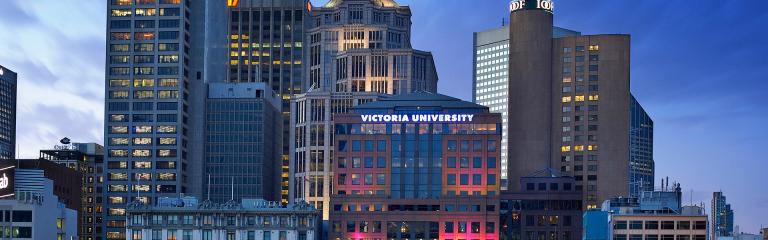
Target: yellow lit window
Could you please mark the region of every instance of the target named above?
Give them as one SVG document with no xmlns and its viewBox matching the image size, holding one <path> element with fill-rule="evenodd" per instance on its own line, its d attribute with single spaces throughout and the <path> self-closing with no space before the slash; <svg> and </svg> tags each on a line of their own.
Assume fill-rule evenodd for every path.
<svg viewBox="0 0 768 240">
<path fill-rule="evenodd" d="M 152 8 L 138 8 L 135 10 L 135 14 L 138 16 L 155 16 L 156 14 L 156 9 Z"/>
<path fill-rule="evenodd" d="M 152 138 L 133 138 L 133 144 L 136 145 L 151 145 L 152 143 Z"/>
<path fill-rule="evenodd" d="M 567 152 L 571 151 L 571 146 L 562 146 L 561 148 L 561 152 Z"/>
<path fill-rule="evenodd" d="M 584 151 L 584 146 L 582 145 L 578 145 L 574 147 L 574 150 L 577 151 Z"/>
<path fill-rule="evenodd" d="M 170 125 L 160 125 L 162 126 L 158 126 L 158 133 L 176 133 L 176 126 Z"/>
<path fill-rule="evenodd" d="M 176 145 L 176 138 L 159 138 L 159 144 L 162 145 Z"/>
<path fill-rule="evenodd" d="M 302 42 L 295 42 L 294 46 L 295 44 L 295 47 L 302 47 Z"/>
<path fill-rule="evenodd" d="M 259 43 L 253 43 L 251 44 L 253 48 L 257 48 L 261 46 L 260 45 Z"/>
<path fill-rule="evenodd" d="M 234 65 L 232 66 L 236 65 L 239 65 L 239 60 L 230 60 L 230 65 Z"/>
<path fill-rule="evenodd" d="M 597 151 L 598 146 L 596 145 L 589 145 L 588 147 L 588 151 Z"/>
<path fill-rule="evenodd" d="M 135 176 L 136 179 L 143 180 L 151 180 L 151 174 L 149 173 L 136 173 Z"/>
<path fill-rule="evenodd" d="M 588 51 L 598 51 L 599 49 L 599 45 L 589 45 L 588 49 L 590 50 Z"/>
<path fill-rule="evenodd" d="M 111 16 L 116 17 L 126 17 L 131 16 L 132 12 L 131 10 L 127 9 L 115 9 L 111 11 Z"/>
<path fill-rule="evenodd" d="M 591 204 L 587 206 L 587 209 L 596 209 L 597 207 L 597 205 L 593 204 Z"/>
<path fill-rule="evenodd" d="M 153 87 L 154 85 L 154 79 L 134 79 L 133 84 L 134 82 L 134 87 Z"/>
<path fill-rule="evenodd" d="M 247 43 L 242 43 L 241 46 L 243 48 L 248 48 L 249 44 Z"/>
<path fill-rule="evenodd" d="M 126 79 L 114 79 L 109 81 L 111 82 L 109 83 L 110 87 L 128 87 L 130 83 L 130 81 Z"/>
<path fill-rule="evenodd" d="M 133 185 L 133 191 L 149 192 L 150 188 L 150 186 L 148 185 Z"/>
<path fill-rule="evenodd" d="M 599 95 L 590 95 L 589 98 L 590 101 L 598 101 L 599 99 Z"/>
<path fill-rule="evenodd" d="M 563 77 L 563 78 L 562 82 L 565 83 L 570 83 L 572 82 L 572 78 L 570 77 Z"/>
<path fill-rule="evenodd" d="M 271 55 L 269 52 L 265 52 L 261 54 L 263 55 L 261 56 L 268 57 Z"/>
<path fill-rule="evenodd" d="M 578 102 L 583 102 L 585 100 L 585 96 L 581 95 L 577 95 L 579 96 L 575 96 L 575 101 Z"/>
<path fill-rule="evenodd" d="M 178 99 L 179 96 L 178 91 L 174 90 L 160 90 L 162 91 L 158 91 L 158 97 L 161 99 Z"/>
<path fill-rule="evenodd" d="M 298 64 L 302 64 L 302 61 L 300 60 L 295 60 L 293 64 L 300 65 Z"/>
<path fill-rule="evenodd" d="M 231 43 L 231 48 L 238 48 L 239 46 L 239 44 L 237 43 Z"/>
<path fill-rule="evenodd" d="M 235 40 L 239 39 L 239 35 L 235 34 L 233 34 L 232 36 L 231 34 L 231 39 L 234 40 Z"/>
<path fill-rule="evenodd" d="M 259 51 L 253 51 L 252 54 L 252 56 L 260 56 L 261 55 Z"/>
<path fill-rule="evenodd" d="M 110 138 L 110 145 L 116 145 L 114 146 L 121 145 L 128 145 L 129 141 L 129 139 L 127 138 Z"/>
<path fill-rule="evenodd" d="M 152 91 L 134 91 L 134 98 L 137 99 L 149 99 L 154 98 L 154 92 Z"/>
<path fill-rule="evenodd" d="M 137 157 L 149 157 L 151 156 L 151 152 L 150 150 L 140 149 L 136 149 L 132 151 L 132 156 Z"/>
<path fill-rule="evenodd" d="M 271 63 L 275 65 L 279 65 L 282 63 L 278 60 L 275 60 Z"/>
<path fill-rule="evenodd" d="M 178 85 L 178 79 L 174 78 L 166 78 L 162 79 L 159 79 L 159 86 L 162 87 L 177 87 Z"/>
<path fill-rule="evenodd" d="M 567 103 L 572 101 L 572 98 L 569 96 L 564 96 L 566 97 L 562 97 L 562 101 L 563 103 Z M 583 96 L 582 97 L 583 99 Z"/>
<path fill-rule="evenodd" d="M 115 5 L 124 6 L 128 6 L 132 4 L 132 1 L 130 0 L 115 0 L 111 2 Z"/>
</svg>

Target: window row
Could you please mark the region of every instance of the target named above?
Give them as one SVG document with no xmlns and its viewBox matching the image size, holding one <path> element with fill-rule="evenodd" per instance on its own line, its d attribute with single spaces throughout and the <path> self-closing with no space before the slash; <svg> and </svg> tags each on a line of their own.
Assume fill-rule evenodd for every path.
<svg viewBox="0 0 768 240">
<path fill-rule="evenodd" d="M 156 57 L 153 55 L 133 55 L 133 63 L 154 63 L 156 58 L 158 63 L 179 63 L 179 56 L 175 54 L 173 55 L 159 55 Z M 127 64 L 131 62 L 131 56 L 125 55 L 117 55 L 113 56 L 110 56 L 110 64 Z"/>
<path fill-rule="evenodd" d="M 126 76 L 131 74 L 136 75 L 144 75 L 142 76 L 151 75 L 180 75 L 180 68 L 176 66 L 171 67 L 135 67 L 131 69 L 130 67 L 110 67 L 110 75 L 117 76 Z"/>
<path fill-rule="evenodd" d="M 156 120 L 153 114 L 133 114 L 130 122 L 178 122 L 176 114 L 157 114 Z M 109 114 L 109 122 L 128 122 L 128 114 Z"/>
<path fill-rule="evenodd" d="M 135 0 L 135 4 L 138 5 L 144 5 L 157 4 L 158 2 L 159 1 L 160 4 L 168 4 L 179 5 L 181 2 L 181 0 L 140 0 Z M 129 6 L 134 4 L 134 0 L 111 0 L 111 5 L 124 6 Z"/>
<path fill-rule="evenodd" d="M 433 134 L 495 134 L 500 133 L 501 128 L 499 124 L 454 124 L 432 123 L 410 124 L 401 124 L 397 123 L 393 124 L 336 124 L 334 133 L 343 135 L 350 134 L 354 135 L 361 134 Z"/>
<path fill-rule="evenodd" d="M 155 169 L 176 169 L 176 165 L 177 165 L 175 161 L 155 161 Z M 127 161 L 108 161 L 108 169 L 128 169 L 129 165 Z M 152 162 L 144 161 L 134 161 L 133 164 L 133 169 L 148 169 L 152 168 Z"/>
<path fill-rule="evenodd" d="M 666 235 L 648 234 L 644 235 L 636 234 L 631 235 L 621 234 L 615 234 L 613 237 L 614 240 L 705 240 L 707 239 L 706 235 Z"/>
<path fill-rule="evenodd" d="M 143 137 L 139 137 L 135 138 L 109 138 L 109 146 L 127 146 L 131 143 L 135 146 L 144 146 L 153 145 L 153 138 Z M 157 146 L 173 146 L 177 145 L 176 138 L 158 137 L 160 138 L 155 138 Z"/>
<path fill-rule="evenodd" d="M 497 181 L 496 174 L 475 174 L 471 174 L 471 185 L 476 186 L 483 186 L 483 176 L 485 175 L 485 185 L 496 185 Z M 470 174 L 452 174 L 446 174 L 447 181 L 446 184 L 450 186 L 460 185 L 465 186 L 470 185 Z M 458 184 L 457 183 L 457 175 L 458 175 L 459 179 Z"/>
<path fill-rule="evenodd" d="M 155 185 L 155 191 L 153 192 L 160 193 L 176 193 L 176 189 L 177 189 L 176 185 Z M 113 192 L 117 193 L 122 192 L 128 192 L 129 190 L 128 185 L 118 185 L 110 184 L 107 188 L 107 192 Z M 133 192 L 152 192 L 152 185 L 132 185 L 130 191 Z"/>
<path fill-rule="evenodd" d="M 152 157 L 153 151 L 148 149 L 136 149 L 132 150 L 120 149 L 114 149 L 109 151 L 109 157 Z M 155 152 L 156 157 L 177 157 L 177 149 L 156 149 Z M 151 168 L 151 162 L 134 162 L 134 168 Z M 148 165 L 141 164 L 135 165 L 138 163 L 147 163 Z M 151 139 L 152 138 L 146 138 Z"/>
<path fill-rule="evenodd" d="M 177 87 L 179 82 L 178 83 L 178 78 L 168 78 L 152 79 L 143 78 L 139 79 L 135 79 L 131 80 L 127 79 L 109 79 L 109 87 L 130 87 L 131 85 L 134 87 L 142 87 L 140 88 L 157 86 L 162 87 Z"/>
<path fill-rule="evenodd" d="M 111 9 L 111 17 L 129 17 L 133 15 L 141 17 L 152 16 L 180 16 L 181 12 L 179 8 L 138 8 L 134 9 Z"/>
<path fill-rule="evenodd" d="M 149 181 L 153 179 L 153 174 L 151 173 L 138 173 L 130 174 L 133 178 L 129 179 L 129 173 L 110 172 L 108 175 L 108 179 L 111 181 L 134 181 L 138 180 L 145 181 Z M 154 179 L 161 181 L 176 181 L 176 173 L 154 173 Z M 114 202 L 110 201 L 111 204 L 126 203 L 124 202 Z M 119 198 L 122 199 L 124 198 Z"/>
<path fill-rule="evenodd" d="M 140 125 L 136 126 L 130 127 L 130 133 L 139 134 L 150 134 L 154 132 L 162 134 L 168 134 L 177 132 L 177 127 L 174 125 L 161 125 L 157 126 L 145 125 Z M 113 134 L 125 134 L 129 133 L 129 126 L 109 126 L 108 133 Z"/>
<path fill-rule="evenodd" d="M 179 43 L 159 43 L 156 45 L 153 43 L 135 43 L 133 49 L 134 52 L 146 52 L 163 51 L 161 52 L 170 51 L 179 51 Z M 130 44 L 110 44 L 109 48 L 110 52 L 130 52 L 131 50 Z"/>
<path fill-rule="evenodd" d="M 562 80 L 563 83 L 569 83 L 573 82 L 574 78 L 570 76 L 564 76 Z M 589 74 L 588 79 L 590 82 L 598 81 L 598 75 L 590 75 Z M 585 79 L 583 75 L 579 75 L 575 76 L 575 81 L 578 82 L 583 82 L 584 80 Z"/>
<path fill-rule="evenodd" d="M 179 91 L 175 90 L 159 90 L 155 92 L 154 90 L 133 90 L 133 99 L 179 99 Z M 109 91 L 109 99 L 129 99 L 131 91 L 123 90 L 116 91 Z M 113 111 L 119 110 L 118 103 Z M 157 93 L 157 96 L 154 94 Z"/>
<path fill-rule="evenodd" d="M 613 225 L 614 229 L 651 229 L 655 230 L 659 229 L 666 230 L 688 230 L 692 229 L 697 230 L 707 230 L 707 225 L 706 221 L 615 221 Z"/>
</svg>

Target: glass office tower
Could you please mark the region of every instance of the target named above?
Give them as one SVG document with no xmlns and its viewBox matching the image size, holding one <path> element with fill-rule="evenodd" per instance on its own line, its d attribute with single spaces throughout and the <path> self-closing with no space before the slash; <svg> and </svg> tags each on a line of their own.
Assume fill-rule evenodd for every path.
<svg viewBox="0 0 768 240">
<path fill-rule="evenodd" d="M 0 65 L 0 159 L 14 159 L 16 152 L 16 110 L 17 88 L 17 74 L 14 72 Z"/>
<path fill-rule="evenodd" d="M 185 192 L 188 186 L 184 171 L 190 164 L 187 157 L 189 102 L 190 13 L 189 1 L 173 0 L 109 0 L 108 5 L 107 42 L 105 131 L 106 153 L 105 186 L 103 193 L 106 203 L 103 210 L 105 215 L 103 225 L 106 239 L 125 239 L 125 206 L 133 200 L 152 205 L 159 197 L 173 197 Z"/>
</svg>

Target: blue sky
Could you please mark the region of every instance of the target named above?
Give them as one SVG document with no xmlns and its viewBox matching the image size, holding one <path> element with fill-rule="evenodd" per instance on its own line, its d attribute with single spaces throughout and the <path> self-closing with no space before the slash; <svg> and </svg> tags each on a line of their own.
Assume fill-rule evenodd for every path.
<svg viewBox="0 0 768 240">
<path fill-rule="evenodd" d="M 768 160 L 763 153 L 765 137 L 768 133 L 768 108 L 764 102 L 768 85 L 768 11 L 768 0 L 716 1 L 680 1 L 658 0 L 628 1 L 604 0 L 556 0 L 555 22 L 558 26 L 580 31 L 585 34 L 624 33 L 632 35 L 632 64 L 631 75 L 633 92 L 655 121 L 655 158 L 657 165 L 657 177 L 667 176 L 681 183 L 686 192 L 685 199 L 693 199 L 694 203 L 705 202 L 708 209 L 712 191 L 723 190 L 736 211 L 736 222 L 747 232 L 757 232 L 761 224 L 768 225 L 768 193 L 765 189 Z M 0 12 L 0 64 L 19 73 L 18 138 L 21 157 L 36 158 L 38 149 L 49 148 L 65 135 L 79 142 L 102 142 L 103 132 L 104 65 L 106 0 L 4 0 Z M 506 0 L 400 0 L 401 4 L 411 6 L 413 13 L 413 44 L 417 49 L 431 51 L 434 55 L 440 77 L 439 92 L 471 101 L 472 32 L 499 27 L 508 10 Z M 318 6 L 326 1 L 312 0 Z"/>
</svg>

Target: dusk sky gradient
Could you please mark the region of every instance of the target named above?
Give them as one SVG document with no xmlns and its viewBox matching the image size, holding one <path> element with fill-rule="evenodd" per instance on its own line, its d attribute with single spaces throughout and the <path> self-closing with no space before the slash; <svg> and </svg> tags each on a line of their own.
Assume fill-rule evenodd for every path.
<svg viewBox="0 0 768 240">
<path fill-rule="evenodd" d="M 619 0 L 555 0 L 555 25 L 588 34 L 619 33 L 632 35 L 631 75 L 632 91 L 655 121 L 655 155 L 657 179 L 667 176 L 683 185 L 685 202 L 704 203 L 709 211 L 712 192 L 722 190 L 735 210 L 736 223 L 743 232 L 757 233 L 761 224 L 768 225 L 768 194 L 766 190 L 768 163 L 762 138 L 768 135 L 768 108 L 766 103 L 768 84 L 768 0 L 719 1 Z M 0 64 L 19 73 L 17 135 L 20 157 L 37 158 L 39 149 L 49 149 L 66 135 L 76 142 L 103 142 L 103 125 L 106 0 L 4 0 L 0 11 Z M 498 27 L 508 15 L 508 0 L 399 0 L 400 4 L 411 6 L 413 14 L 413 47 L 433 53 L 440 78 L 439 89 L 441 93 L 471 101 L 472 69 L 472 33 Z M 315 5 L 325 4 L 326 0 L 312 0 Z"/>
</svg>

